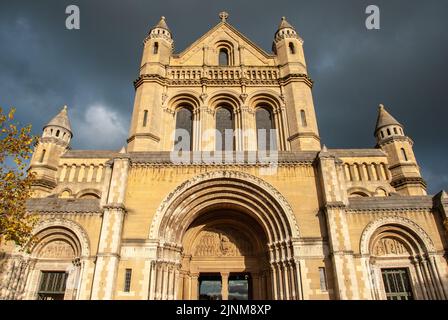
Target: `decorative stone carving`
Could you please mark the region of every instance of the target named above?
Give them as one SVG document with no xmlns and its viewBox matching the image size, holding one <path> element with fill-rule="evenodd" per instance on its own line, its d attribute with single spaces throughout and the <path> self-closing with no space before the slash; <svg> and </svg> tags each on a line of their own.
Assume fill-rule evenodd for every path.
<svg viewBox="0 0 448 320">
<path fill-rule="evenodd" d="M 204 104 L 205 102 L 208 97 L 208 95 L 206 93 L 202 93 L 200 96 L 200 97 L 201 100 Z"/>
<path fill-rule="evenodd" d="M 374 251 L 371 253 L 377 256 L 396 255 L 409 255 L 409 253 L 407 249 L 404 245 L 403 243 L 396 239 L 388 237 L 387 237 L 380 239 L 375 245 L 372 251 Z"/>
<path fill-rule="evenodd" d="M 39 255 L 39 257 L 44 258 L 71 259 L 75 256 L 75 253 L 73 249 L 68 243 L 64 241 L 59 240 L 57 241 L 53 241 L 44 246 Z"/>
<path fill-rule="evenodd" d="M 373 221 L 368 224 L 364 230 L 361 237 L 360 244 L 360 250 L 361 254 L 365 255 L 369 255 L 369 246 L 370 240 L 374 232 L 380 227 L 384 225 L 390 224 L 399 225 L 403 226 L 411 230 L 420 237 L 424 244 L 425 248 L 428 252 L 434 252 L 435 250 L 433 242 L 425 230 L 418 225 L 414 222 L 404 217 L 396 215 L 391 216 L 386 216 Z"/>
<path fill-rule="evenodd" d="M 162 103 L 162 105 L 165 105 L 166 99 L 167 101 L 168 95 L 165 93 L 163 93 L 161 97 Z"/>
<path fill-rule="evenodd" d="M 87 234 L 83 227 L 77 223 L 71 220 L 57 217 L 46 219 L 41 221 L 34 227 L 33 234 L 37 234 L 43 230 L 52 227 L 64 227 L 72 231 L 77 237 L 80 242 L 81 246 L 81 254 L 84 258 L 90 256 L 90 242 Z"/>
<path fill-rule="evenodd" d="M 199 240 L 196 245 L 194 255 L 202 257 L 205 256 L 220 256 L 231 257 L 244 255 L 252 251 L 251 245 L 247 238 L 230 230 L 209 230 L 207 231 L 202 231 L 198 237 Z"/>
<path fill-rule="evenodd" d="M 282 213 L 284 216 L 291 229 L 291 233 L 292 238 L 299 238 L 299 230 L 297 221 L 292 208 L 284 196 L 269 183 L 259 178 L 247 173 L 238 171 L 214 171 L 201 174 L 183 182 L 167 195 L 158 208 L 154 216 L 150 229 L 149 238 L 152 239 L 159 239 L 159 228 L 163 218 L 167 218 L 169 217 L 164 217 L 171 205 L 180 197 L 185 194 L 187 190 L 199 184 L 209 180 L 220 179 L 226 179 L 239 180 L 245 183 L 253 184 L 262 189 L 274 199 L 275 199 L 282 209 Z"/>
</svg>

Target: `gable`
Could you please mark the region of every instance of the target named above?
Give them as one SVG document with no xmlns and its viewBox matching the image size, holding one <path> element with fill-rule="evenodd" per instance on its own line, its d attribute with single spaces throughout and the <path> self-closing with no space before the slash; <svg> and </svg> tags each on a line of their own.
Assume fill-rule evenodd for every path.
<svg viewBox="0 0 448 320">
<path fill-rule="evenodd" d="M 275 66 L 275 56 L 267 53 L 229 24 L 225 22 L 221 22 L 201 37 L 179 54 L 172 57 L 170 65 L 175 66 L 187 66 L 218 65 L 219 48 L 223 46 L 229 47 L 231 51 L 231 65 L 239 66 L 242 63 L 249 66 Z"/>
</svg>

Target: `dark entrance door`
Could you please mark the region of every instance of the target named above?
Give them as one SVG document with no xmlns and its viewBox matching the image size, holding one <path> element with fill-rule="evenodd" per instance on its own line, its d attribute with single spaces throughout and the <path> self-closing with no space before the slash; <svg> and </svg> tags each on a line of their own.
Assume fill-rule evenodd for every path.
<svg viewBox="0 0 448 320">
<path fill-rule="evenodd" d="M 248 300 L 252 298 L 251 293 L 251 281 L 250 274 L 232 274 L 229 276 L 228 291 L 228 300 Z"/>
<path fill-rule="evenodd" d="M 413 300 L 413 296 L 411 287 L 409 277 L 408 269 L 404 268 L 398 268 L 396 269 L 382 269 L 382 275 L 387 298 L 389 300 Z"/>
<path fill-rule="evenodd" d="M 38 294 L 38 300 L 63 300 L 64 298 L 68 274 L 64 272 L 53 272 L 43 271 L 41 276 L 41 280 L 39 289 Z"/>
<path fill-rule="evenodd" d="M 199 278 L 199 300 L 221 300 L 222 298 L 221 292 L 222 288 L 221 283 L 221 274 L 201 274 Z"/>
</svg>

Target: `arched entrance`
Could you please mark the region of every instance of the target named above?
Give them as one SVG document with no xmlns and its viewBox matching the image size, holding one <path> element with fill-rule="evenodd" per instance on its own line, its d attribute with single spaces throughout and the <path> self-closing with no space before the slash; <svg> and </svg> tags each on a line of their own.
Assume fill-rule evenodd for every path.
<svg viewBox="0 0 448 320">
<path fill-rule="evenodd" d="M 238 211 L 236 207 L 224 205 L 215 209 L 209 208 L 208 212 L 199 216 L 188 229 L 183 240 L 183 246 L 182 261 L 180 271 L 182 292 L 180 298 L 186 299 L 227 300 L 270 299 L 270 278 L 269 257 L 266 237 L 262 228 L 255 220 L 248 215 Z"/>
<path fill-rule="evenodd" d="M 368 277 L 371 284 L 373 299 L 402 300 L 427 299 L 431 300 L 446 299 L 446 294 L 438 270 L 438 264 L 433 244 L 431 240 L 424 230 L 412 221 L 400 216 L 391 216 L 373 221 L 365 228 L 361 240 L 361 252 L 364 256 Z"/>
<path fill-rule="evenodd" d="M 296 262 L 295 243 L 298 238 L 298 228 L 291 208 L 283 196 L 269 184 L 258 178 L 249 174 L 235 171 L 219 171 L 203 174 L 185 182 L 166 198 L 155 214 L 150 231 L 150 239 L 157 243 L 156 253 L 151 268 L 149 288 L 149 299 L 194 299 L 210 297 L 217 298 L 297 299 L 302 298 L 300 272 Z M 236 295 L 237 287 L 242 291 L 244 295 Z M 211 290 L 203 289 L 207 281 Z"/>
<path fill-rule="evenodd" d="M 37 299 L 46 300 L 71 300 L 79 298 L 79 291 L 83 274 L 83 267 L 90 254 L 90 244 L 86 233 L 80 225 L 73 221 L 57 217 L 41 220 L 33 229 L 33 240 L 22 250 L 18 247 L 11 258 L 7 260 L 9 273 L 8 282 L 4 286 L 3 299 L 14 300 L 22 299 L 31 300 Z"/>
</svg>

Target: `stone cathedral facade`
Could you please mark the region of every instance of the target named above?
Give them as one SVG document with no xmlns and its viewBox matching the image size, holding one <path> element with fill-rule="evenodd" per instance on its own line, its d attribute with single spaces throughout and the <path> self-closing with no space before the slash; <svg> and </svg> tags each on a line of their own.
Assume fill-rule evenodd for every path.
<svg viewBox="0 0 448 320">
<path fill-rule="evenodd" d="M 44 127 L 29 168 L 37 174 L 33 197 L 27 204 L 28 211 L 41 217 L 34 231 L 35 241 L 23 251 L 6 242 L 0 249 L 0 299 L 352 299 L 448 299 L 447 229 L 448 197 L 444 191 L 428 196 L 413 150 L 413 141 L 406 135 L 405 128 L 381 105 L 374 133 L 376 146 L 364 149 L 328 149 L 320 139 L 312 94 L 313 82 L 308 74 L 302 40 L 294 27 L 283 18 L 274 36 L 272 53 L 267 53 L 229 24 L 227 13 L 221 13 L 219 23 L 179 54 L 175 53 L 171 32 L 164 18 L 146 35 L 138 78 L 134 83 L 136 92 L 128 139 L 121 150 L 71 150 L 70 141 L 77 133 L 72 131 L 66 107 Z"/>
</svg>

